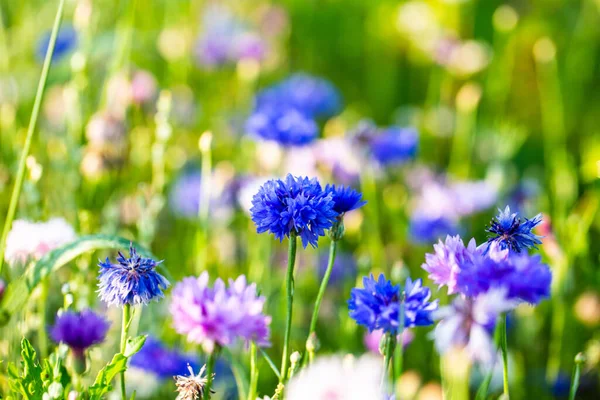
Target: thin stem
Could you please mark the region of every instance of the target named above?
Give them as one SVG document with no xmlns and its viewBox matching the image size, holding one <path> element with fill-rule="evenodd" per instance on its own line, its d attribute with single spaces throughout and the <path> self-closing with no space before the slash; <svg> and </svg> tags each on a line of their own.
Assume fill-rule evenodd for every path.
<svg viewBox="0 0 600 400">
<path fill-rule="evenodd" d="M 495 367 L 494 364 L 487 372 L 485 377 L 476 394 L 476 400 L 485 400 L 487 397 L 487 395 Z M 496 348 L 499 347 L 502 329 L 503 329 L 503 324 L 499 322 L 496 326 L 494 333 L 494 340 Z"/>
<path fill-rule="evenodd" d="M 388 376 L 389 372 L 389 368 L 390 362 L 393 357 L 394 350 L 394 346 L 396 341 L 396 336 L 389 333 L 386 333 L 384 353 L 384 357 L 383 372 L 381 379 L 381 385 L 383 389 L 386 381 L 386 377 Z"/>
<path fill-rule="evenodd" d="M 500 346 L 502 351 L 503 365 L 503 378 L 504 394 L 505 398 L 509 399 L 509 384 L 508 361 L 508 352 L 507 329 L 507 314 L 505 313 L 501 318 L 501 325 L 502 323 L 501 331 Z"/>
<path fill-rule="evenodd" d="M 8 210 L 0 241 L 0 274 L 2 270 L 5 251 L 5 246 L 7 237 L 12 225 L 21 191 L 25 174 L 26 160 L 29 154 L 31 146 L 46 85 L 48 75 L 59 29 L 61 24 L 65 0 L 59 0 L 59 3 L 51 35 L 42 70 L 33 107 L 29 125 L 25 141 L 19 162 L 15 183 L 11 196 Z"/>
<path fill-rule="evenodd" d="M 130 304 L 125 304 L 123 308 L 122 322 L 122 326 L 120 344 L 120 352 L 122 355 L 125 351 L 127 342 L 129 328 L 131 320 L 132 309 Z M 121 389 L 122 400 L 127 400 L 125 378 L 125 370 L 120 373 L 120 377 Z"/>
<path fill-rule="evenodd" d="M 200 273 L 206 269 L 208 252 L 208 233 L 209 205 L 211 196 L 212 156 L 211 146 L 212 144 L 212 133 L 208 131 L 202 134 L 199 141 L 199 148 L 202 156 L 201 169 L 201 179 L 199 195 L 199 205 L 198 210 L 199 228 L 197 236 L 197 247 L 198 251 L 197 258 L 197 272 Z"/>
<path fill-rule="evenodd" d="M 216 360 L 220 351 L 220 347 L 217 345 L 209 355 L 207 361 L 206 365 L 207 373 L 207 380 L 205 388 L 206 399 L 211 399 L 211 387 L 213 382 L 213 378 Z"/>
<path fill-rule="evenodd" d="M 248 400 L 256 400 L 258 379 L 259 373 L 257 363 L 257 347 L 255 343 L 251 341 L 250 350 L 250 387 L 249 389 Z"/>
<path fill-rule="evenodd" d="M 294 289 L 294 275 L 293 277 L 296 254 L 297 244 L 297 236 L 295 232 L 292 232 L 289 239 L 288 258 L 288 262 L 286 280 L 287 306 L 286 321 L 282 358 L 279 381 L 281 383 L 285 382 L 287 375 L 287 370 L 289 346 L 292 322 L 293 301 Z"/>
<path fill-rule="evenodd" d="M 314 354 L 314 346 L 309 346 L 308 343 L 311 339 L 311 337 L 315 332 L 321 303 L 325 294 L 332 271 L 334 265 L 337 249 L 337 240 L 331 240 L 327 268 L 323 277 L 315 303 L 309 330 L 307 342 L 307 347 L 307 351 L 309 355 L 309 361 L 312 361 Z"/>
<path fill-rule="evenodd" d="M 275 364 L 269 355 L 261 348 L 259 348 L 260 354 L 264 357 L 267 362 L 267 363 L 271 369 L 280 381 L 281 381 L 281 376 Z"/>
<path fill-rule="evenodd" d="M 569 400 L 575 400 L 578 389 L 579 388 L 581 371 L 581 364 L 585 361 L 582 353 L 579 353 L 575 358 L 575 362 L 573 370 L 570 390 L 569 395 Z"/>
</svg>

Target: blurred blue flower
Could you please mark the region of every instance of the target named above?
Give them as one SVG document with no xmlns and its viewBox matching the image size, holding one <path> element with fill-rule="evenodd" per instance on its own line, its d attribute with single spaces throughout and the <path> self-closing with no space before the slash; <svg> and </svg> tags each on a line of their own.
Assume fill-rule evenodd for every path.
<svg viewBox="0 0 600 400">
<path fill-rule="evenodd" d="M 417 131 L 411 128 L 402 128 L 394 126 L 381 130 L 379 134 L 373 136 L 369 143 L 371 154 L 374 160 L 384 166 L 403 164 L 415 157 L 418 149 L 419 137 Z"/>
<path fill-rule="evenodd" d="M 350 315 L 358 324 L 367 327 L 370 331 L 381 329 L 388 333 L 397 333 L 399 329 L 400 307 L 404 307 L 404 327 L 424 326 L 433 324 L 432 313 L 438 306 L 438 301 L 429 302 L 431 295 L 430 289 L 422 286 L 422 281 L 419 279 L 413 282 L 409 277 L 406 281 L 404 291 L 402 291 L 400 285 L 394 285 L 381 274 L 376 281 L 373 275 L 363 278 L 364 288 L 355 288 L 351 290 L 351 296 L 348 302 Z"/>
<path fill-rule="evenodd" d="M 319 119 L 323 118 L 325 119 L 333 117 L 340 112 L 342 107 L 341 96 L 336 87 L 327 80 L 304 73 L 295 73 L 279 84 L 278 89 L 279 101 L 283 101 L 301 112 L 305 115 Z"/>
<path fill-rule="evenodd" d="M 293 108 L 283 105 L 278 104 L 268 105 L 256 109 L 247 120 L 245 128 L 248 133 L 260 139 L 274 141 L 285 147 L 306 145 L 315 140 L 318 135 L 318 127 L 315 121 Z"/>
<path fill-rule="evenodd" d="M 447 235 L 454 235 L 462 232 L 457 222 L 443 217 L 429 217 L 425 215 L 415 214 L 410 218 L 409 225 L 409 234 L 412 241 L 420 244 L 424 244 L 433 242 Z"/>
<path fill-rule="evenodd" d="M 167 379 L 171 379 L 176 375 L 184 375 L 188 373 L 187 365 L 189 364 L 195 370 L 199 369 L 199 364 L 193 355 L 187 355 L 176 350 L 167 348 L 164 344 L 154 337 L 148 336 L 140 351 L 131 357 L 130 366 L 152 373 L 158 378 L 162 380 Z"/>
<path fill-rule="evenodd" d="M 541 214 L 536 215 L 533 219 L 525 219 L 523 220 L 518 217 L 518 213 L 512 213 L 507 205 L 504 211 L 500 210 L 498 215 L 491 221 L 490 226 L 486 231 L 492 234 L 488 240 L 488 245 L 492 243 L 497 243 L 501 249 L 508 249 L 518 253 L 525 249 L 536 248 L 536 244 L 541 244 L 540 236 L 534 234 L 532 231 L 542 220 Z"/>
<path fill-rule="evenodd" d="M 337 254 L 334 262 L 329 281 L 332 286 L 339 284 L 341 285 L 345 281 L 350 281 L 355 279 L 358 270 L 356 261 L 351 253 L 346 253 L 342 252 Z M 327 268 L 329 255 L 326 253 L 322 253 L 319 258 L 318 271 L 319 282 L 323 279 Z"/>
<path fill-rule="evenodd" d="M 329 118 L 341 111 L 341 102 L 339 93 L 332 84 L 325 80 L 305 74 L 299 73 L 291 76 L 287 79 L 271 87 L 264 89 L 256 96 L 254 109 L 246 124 L 246 129 L 249 134 L 262 139 L 275 141 L 284 146 L 301 146 L 311 143 L 318 135 L 318 126 L 315 119 Z"/>
<path fill-rule="evenodd" d="M 52 59 L 54 61 L 59 61 L 73 50 L 76 48 L 78 39 L 76 31 L 70 26 L 64 26 L 58 32 Z M 51 32 L 49 31 L 44 34 L 38 43 L 36 54 L 37 59 L 41 62 L 44 61 L 50 42 Z"/>
<path fill-rule="evenodd" d="M 86 349 L 92 346 L 103 342 L 109 327 L 109 323 L 105 318 L 88 309 L 80 312 L 70 311 L 66 311 L 58 316 L 54 325 L 50 329 L 50 335 L 54 341 L 67 344 L 77 355 L 81 356 Z"/>
<path fill-rule="evenodd" d="M 163 291 L 169 286 L 169 282 L 161 275 L 155 271 L 156 266 L 163 261 L 157 262 L 149 258 L 144 258 L 139 255 L 133 245 L 130 245 L 130 257 L 126 258 L 121 252 L 118 251 L 117 264 L 112 264 L 107 256 L 105 263 L 100 260 L 99 265 L 100 269 L 98 290 L 101 300 L 110 305 L 115 305 L 121 307 L 127 304 L 132 305 L 143 304 L 147 304 L 152 300 L 157 300 L 164 297 Z"/>
<path fill-rule="evenodd" d="M 326 230 L 332 227 L 338 214 L 333 208 L 334 202 L 331 194 L 323 190 L 316 178 L 296 177 L 288 174 L 285 180 L 268 180 L 253 197 L 251 212 L 252 219 L 256 225 L 258 233 L 269 232 L 281 241 L 293 233 L 300 235 L 304 248 L 309 244 L 317 248 L 318 236 L 324 236 Z"/>
<path fill-rule="evenodd" d="M 362 200 L 362 193 L 359 192 L 348 186 L 338 185 L 339 186 L 327 184 L 324 192 L 330 193 L 334 202 L 334 206 L 333 207 L 334 211 L 341 215 L 347 212 L 360 208 L 368 202 Z"/>
</svg>

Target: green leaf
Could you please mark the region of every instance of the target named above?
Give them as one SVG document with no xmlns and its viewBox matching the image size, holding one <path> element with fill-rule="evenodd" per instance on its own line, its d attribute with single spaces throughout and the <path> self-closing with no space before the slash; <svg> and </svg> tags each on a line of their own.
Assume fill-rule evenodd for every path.
<svg viewBox="0 0 600 400">
<path fill-rule="evenodd" d="M 126 345 L 125 351 L 123 355 L 128 358 L 140 351 L 140 350 L 143 346 L 146 340 L 147 336 L 148 335 L 141 335 L 134 338 L 128 338 Z"/>
<path fill-rule="evenodd" d="M 44 386 L 42 378 L 42 368 L 37 359 L 37 355 L 31 343 L 24 337 L 21 343 L 21 352 L 23 372 L 20 376 L 18 369 L 14 365 L 10 365 L 8 370 L 9 376 L 9 383 L 11 390 L 20 394 L 26 399 L 35 400 L 42 399 L 44 391 Z"/>
<path fill-rule="evenodd" d="M 90 400 L 101 400 L 105 394 L 112 390 L 110 383 L 119 373 L 125 371 L 127 366 L 127 359 L 123 354 L 119 353 L 113 357 L 112 361 L 101 370 L 99 372 L 93 385 L 89 389 Z"/>
<path fill-rule="evenodd" d="M 150 252 L 134 242 L 118 236 L 101 234 L 80 237 L 73 242 L 48 253 L 37 262 L 29 267 L 22 276 L 9 284 L 0 308 L 0 327 L 8 324 L 12 315 L 23 308 L 32 292 L 44 277 L 54 273 L 62 267 L 86 252 L 107 249 L 126 250 L 132 242 L 142 257 L 156 258 Z M 157 267 L 167 279 L 171 280 L 170 274 L 162 264 Z"/>
</svg>

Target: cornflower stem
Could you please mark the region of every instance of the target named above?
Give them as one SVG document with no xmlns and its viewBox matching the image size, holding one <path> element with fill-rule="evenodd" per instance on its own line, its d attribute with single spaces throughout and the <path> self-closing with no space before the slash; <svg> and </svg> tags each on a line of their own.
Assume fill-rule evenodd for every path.
<svg viewBox="0 0 600 400">
<path fill-rule="evenodd" d="M 387 377 L 389 373 L 389 366 L 394 354 L 394 349 L 396 342 L 396 337 L 394 334 L 386 333 L 385 336 L 384 356 L 383 367 L 383 373 L 381 379 L 381 387 L 383 388 L 385 384 Z"/>
<path fill-rule="evenodd" d="M 208 247 L 209 231 L 208 233 L 209 206 L 211 195 L 212 157 L 212 133 L 208 131 L 202 134 L 199 140 L 199 148 L 202 156 L 201 169 L 201 175 L 198 213 L 199 227 L 197 237 L 197 247 L 198 251 L 197 258 L 197 272 L 199 273 L 205 270 L 207 265 Z"/>
<path fill-rule="evenodd" d="M 130 304 L 125 304 L 123 308 L 122 323 L 121 337 L 120 344 L 120 353 L 122 354 L 125 352 L 127 341 L 130 323 L 132 318 L 132 309 Z M 121 394 L 122 400 L 127 400 L 126 388 L 125 377 L 125 371 L 122 371 L 120 374 Z"/>
<path fill-rule="evenodd" d="M 258 379 L 259 373 L 257 363 L 258 359 L 257 358 L 257 347 L 255 343 L 251 341 L 250 348 L 250 385 L 248 397 L 248 400 L 256 400 Z"/>
<path fill-rule="evenodd" d="M 573 370 L 570 389 L 569 396 L 569 400 L 575 400 L 578 388 L 579 388 L 581 371 L 581 364 L 585 363 L 585 358 L 582 353 L 578 353 L 575 358 L 575 362 Z"/>
<path fill-rule="evenodd" d="M 5 250 L 6 240 L 14 219 L 25 175 L 26 160 L 29 154 L 33 137 L 35 131 L 48 76 L 49 71 L 51 64 L 56 42 L 62 19 L 65 0 L 59 0 L 59 3 L 43 65 L 40 79 L 38 85 L 27 133 L 25 141 L 19 162 L 15 182 L 11 196 L 9 206 L 0 240 L 0 273 L 2 272 Z"/>
<path fill-rule="evenodd" d="M 502 353 L 503 363 L 503 381 L 504 395 L 507 400 L 509 397 L 509 384 L 508 361 L 508 351 L 507 328 L 507 314 L 505 313 L 501 318 L 501 328 L 500 345 Z"/>
<path fill-rule="evenodd" d="M 403 366 L 403 334 L 405 327 L 404 308 L 404 304 L 402 303 L 400 304 L 399 319 L 399 339 L 396 339 L 397 341 L 394 352 L 393 376 L 393 380 L 394 384 L 397 382 L 402 372 Z"/>
<path fill-rule="evenodd" d="M 286 321 L 281 367 L 280 372 L 279 383 L 284 383 L 287 376 L 289 345 L 291 331 L 293 306 L 294 284 L 294 275 L 293 277 L 297 246 L 297 236 L 295 232 L 292 232 L 289 239 L 288 258 L 288 262 L 286 280 L 287 306 Z"/>
<path fill-rule="evenodd" d="M 207 375 L 207 380 L 205 388 L 206 399 L 211 399 L 211 389 L 213 381 L 213 377 L 215 366 L 216 360 L 220 352 L 220 348 L 217 344 L 211 353 L 209 353 L 206 365 Z"/>
<path fill-rule="evenodd" d="M 487 397 L 487 395 L 493 374 L 495 366 L 492 366 L 487 372 L 485 377 L 476 394 L 475 400 L 485 400 Z M 494 341 L 497 348 L 499 345 L 503 324 L 499 323 L 496 326 L 494 333 Z"/>
<path fill-rule="evenodd" d="M 337 240 L 332 239 L 330 245 L 328 262 L 327 267 L 320 286 L 315 303 L 311 321 L 308 335 L 306 348 L 308 356 L 309 363 L 311 363 L 314 357 L 315 345 L 309 345 L 309 341 L 312 341 L 311 337 L 315 332 L 321 303 L 325 294 L 332 271 L 335 260 L 337 249 Z"/>
</svg>

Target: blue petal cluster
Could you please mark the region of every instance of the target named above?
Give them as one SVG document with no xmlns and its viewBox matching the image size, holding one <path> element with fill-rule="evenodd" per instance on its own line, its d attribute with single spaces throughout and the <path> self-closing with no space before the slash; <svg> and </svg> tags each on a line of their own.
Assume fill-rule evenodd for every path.
<svg viewBox="0 0 600 400">
<path fill-rule="evenodd" d="M 74 28 L 70 26 L 65 26 L 58 31 L 52 59 L 57 62 L 71 52 L 77 45 L 78 37 L 77 39 L 77 34 Z M 49 31 L 43 35 L 38 44 L 36 56 L 42 63 L 45 58 L 49 45 L 51 36 L 51 32 Z"/>
<path fill-rule="evenodd" d="M 399 330 L 400 313 L 401 307 L 404 307 L 404 326 L 409 327 L 430 325 L 433 323 L 432 312 L 438 308 L 438 301 L 429 302 L 431 295 L 430 289 L 423 287 L 420 279 L 413 282 L 409 277 L 402 293 L 400 285 L 394 285 L 381 274 L 376 281 L 373 275 L 363 278 L 364 288 L 353 288 L 348 303 L 350 315 L 358 324 L 366 327 L 371 331 L 378 329 L 382 329 L 386 332 L 394 334 Z"/>
<path fill-rule="evenodd" d="M 407 161 L 415 157 L 418 149 L 419 138 L 417 131 L 411 128 L 402 128 L 393 126 L 380 131 L 379 134 L 372 136 L 369 143 L 371 155 L 375 161 L 384 166 L 403 164 Z"/>
<path fill-rule="evenodd" d="M 489 255 L 477 254 L 459 265 L 460 271 L 456 277 L 458 291 L 469 297 L 473 297 L 486 292 L 492 288 L 503 288 L 507 291 L 506 295 L 507 299 L 525 302 L 532 304 L 537 304 L 542 300 L 550 296 L 552 275 L 548 266 L 542 263 L 541 257 L 537 255 L 532 256 L 524 254 L 509 253 L 505 258 L 491 257 Z"/>
<path fill-rule="evenodd" d="M 109 305 L 114 305 L 122 307 L 126 304 L 132 305 L 141 304 L 147 304 L 152 300 L 164 297 L 163 291 L 169 286 L 169 282 L 155 270 L 156 266 L 161 263 L 149 258 L 144 258 L 139 255 L 132 244 L 129 250 L 131 257 L 127 258 L 119 251 L 116 264 L 112 264 L 108 258 L 103 262 L 99 262 L 100 271 L 99 278 L 99 293 L 101 300 L 105 302 Z"/>
<path fill-rule="evenodd" d="M 295 74 L 276 85 L 261 91 L 256 97 L 254 110 L 246 122 L 246 131 L 252 135 L 261 139 L 274 141 L 284 146 L 302 146 L 308 144 L 318 137 L 318 126 L 316 120 L 332 117 L 341 110 L 341 102 L 339 93 L 328 81 L 305 74 Z"/>
<path fill-rule="evenodd" d="M 518 213 L 511 213 L 509 206 L 507 206 L 504 211 L 499 210 L 499 214 L 491 221 L 490 226 L 487 230 L 491 235 L 488 240 L 488 245 L 496 241 L 501 249 L 508 249 L 518 253 L 525 249 L 533 248 L 537 248 L 536 245 L 541 244 L 540 236 L 534 234 L 532 231 L 542 220 L 541 214 L 536 215 L 533 219 L 522 219 L 518 217 Z"/>
<path fill-rule="evenodd" d="M 153 374 L 158 378 L 162 380 L 167 379 L 171 379 L 177 375 L 184 375 L 188 373 L 187 365 L 189 365 L 195 370 L 199 369 L 199 365 L 193 355 L 187 355 L 177 351 L 168 348 L 156 338 L 149 336 L 146 340 L 140 351 L 131 357 L 130 366 L 144 370 Z"/>
<path fill-rule="evenodd" d="M 352 188 L 348 186 L 339 185 L 339 186 L 327 184 L 324 192 L 331 193 L 334 203 L 333 210 L 341 215 L 347 212 L 360 208 L 368 202 L 362 200 L 362 193 L 358 192 Z"/>
<path fill-rule="evenodd" d="M 54 341 L 65 343 L 75 352 L 81 353 L 91 346 L 103 342 L 109 327 L 109 323 L 105 318 L 91 310 L 84 310 L 80 312 L 67 311 L 58 316 L 56 320 L 55 325 L 50 328 L 50 335 Z"/>
<path fill-rule="evenodd" d="M 252 219 L 256 225 L 258 233 L 269 232 L 281 241 L 295 233 L 301 237 L 304 248 L 310 245 L 317 248 L 318 236 L 324 236 L 326 230 L 332 227 L 338 214 L 334 209 L 335 204 L 331 193 L 324 191 L 316 178 L 295 177 L 289 173 L 284 180 L 271 180 L 266 182 L 253 197 L 252 202 L 253 206 L 250 210 Z"/>
</svg>

